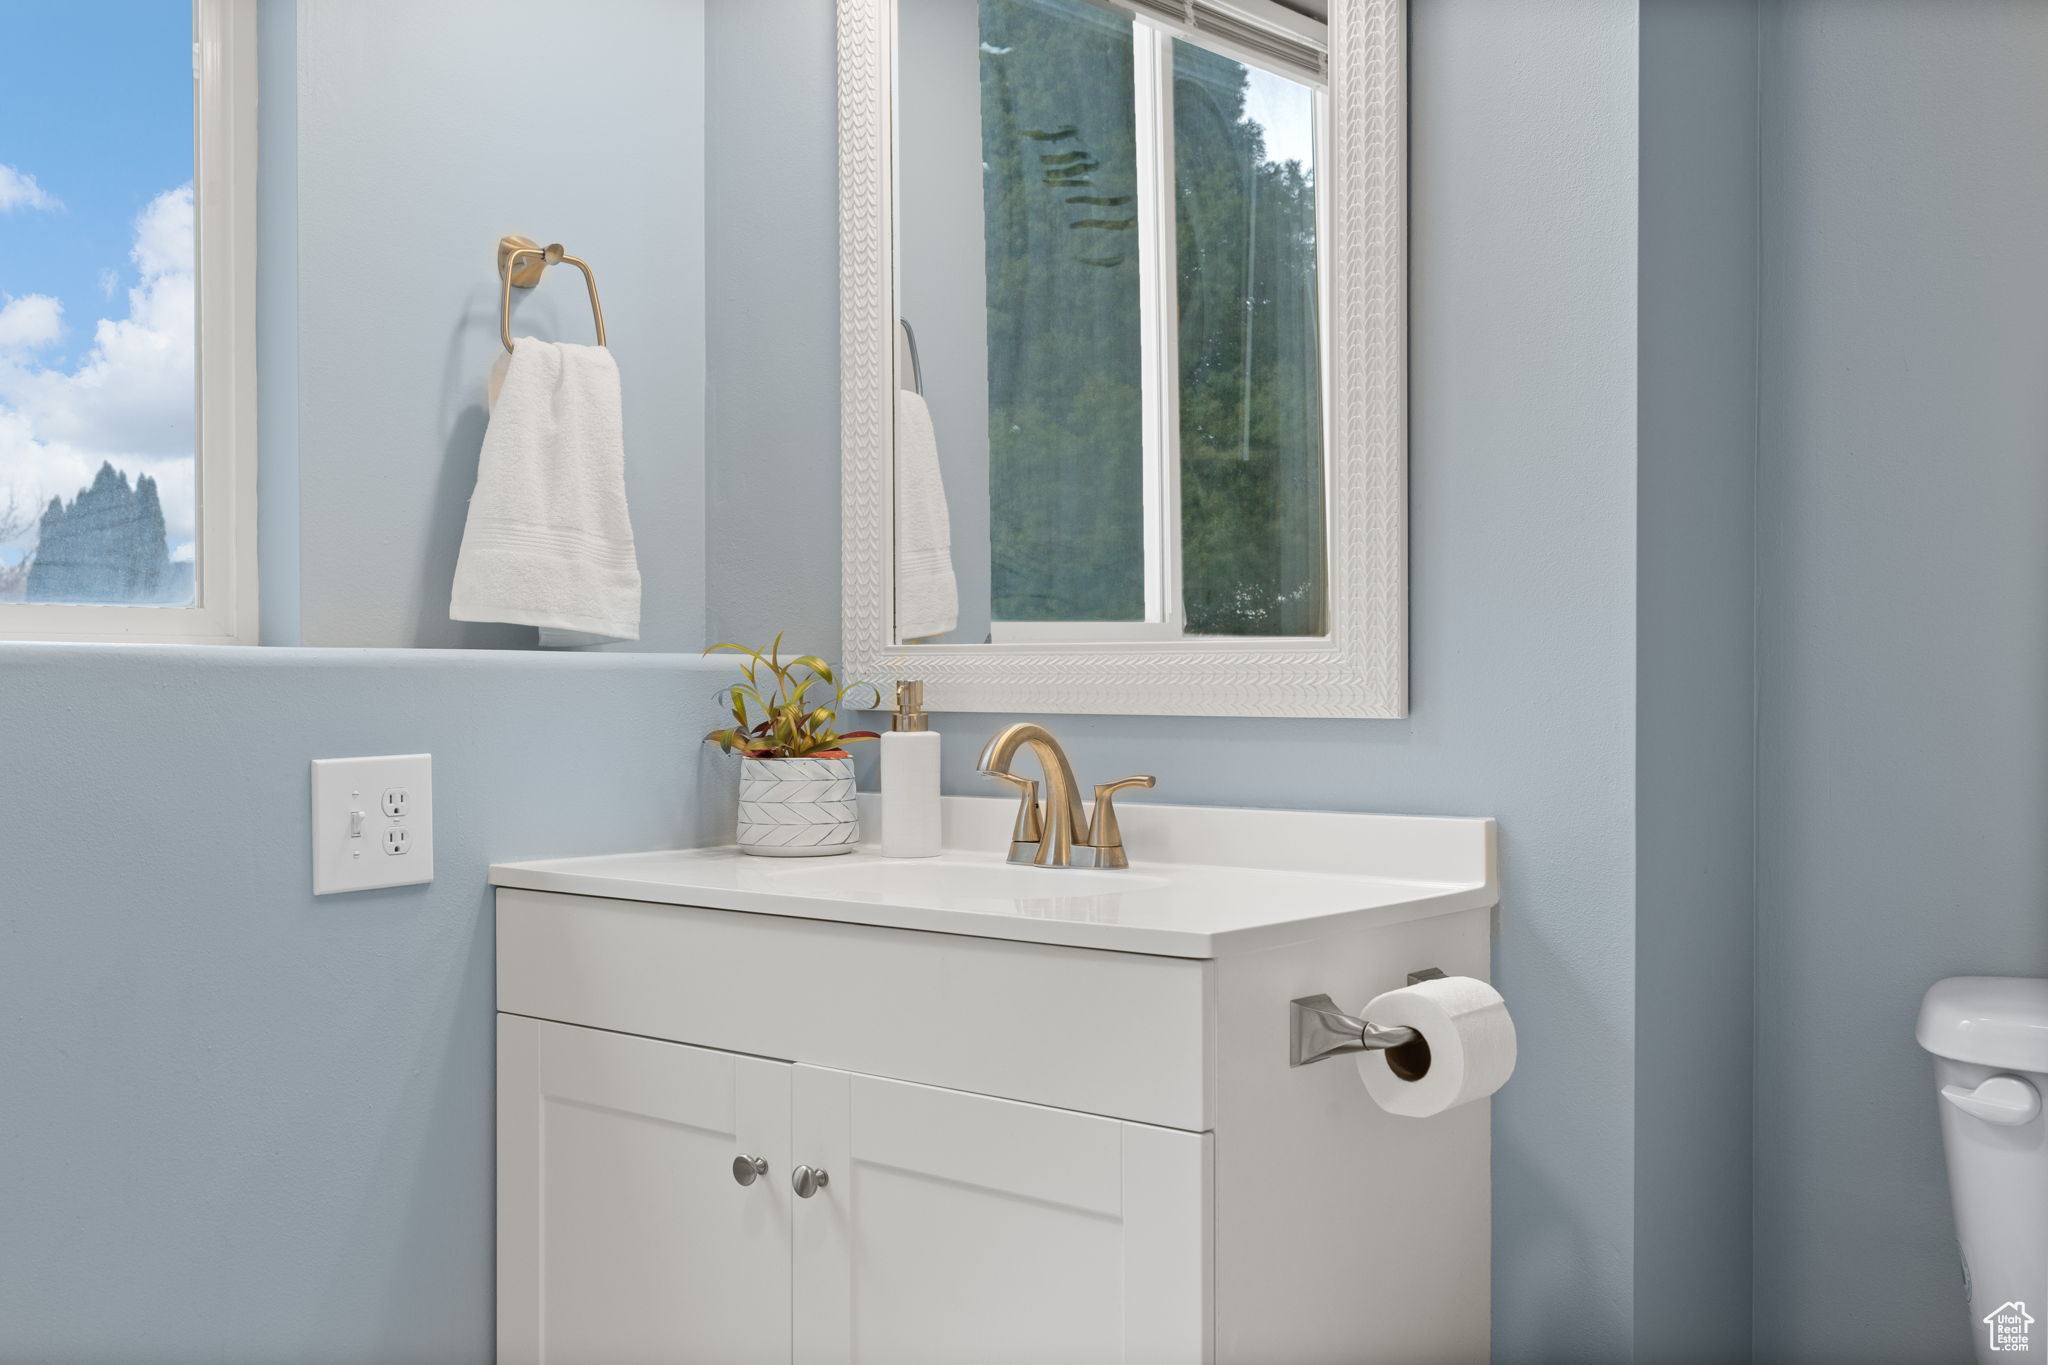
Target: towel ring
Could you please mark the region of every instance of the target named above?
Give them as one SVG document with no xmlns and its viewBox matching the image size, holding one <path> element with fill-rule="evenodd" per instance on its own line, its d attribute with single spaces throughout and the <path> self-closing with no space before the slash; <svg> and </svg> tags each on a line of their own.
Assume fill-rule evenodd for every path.
<svg viewBox="0 0 2048 1365">
<path fill-rule="evenodd" d="M 561 244 L 554 243 L 544 247 L 524 236 L 508 235 L 501 238 L 498 247 L 498 268 L 502 278 L 501 301 L 501 340 L 507 352 L 513 351 L 510 323 L 511 290 L 515 287 L 531 288 L 538 284 L 547 267 L 564 262 L 576 266 L 585 278 L 594 318 L 598 346 L 606 345 L 605 325 L 593 272 L 585 261 L 566 254 Z"/>
</svg>

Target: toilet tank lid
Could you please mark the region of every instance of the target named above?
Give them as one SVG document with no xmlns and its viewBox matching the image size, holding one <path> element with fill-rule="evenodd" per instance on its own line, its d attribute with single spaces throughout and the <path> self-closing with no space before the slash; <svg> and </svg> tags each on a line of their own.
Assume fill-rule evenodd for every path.
<svg viewBox="0 0 2048 1365">
<path fill-rule="evenodd" d="M 2048 1073 L 2048 979 L 1961 976 L 1940 980 L 1924 995 L 1915 1035 L 1920 1045 L 1930 1053 L 1960 1061 L 2010 1070 Z"/>
</svg>

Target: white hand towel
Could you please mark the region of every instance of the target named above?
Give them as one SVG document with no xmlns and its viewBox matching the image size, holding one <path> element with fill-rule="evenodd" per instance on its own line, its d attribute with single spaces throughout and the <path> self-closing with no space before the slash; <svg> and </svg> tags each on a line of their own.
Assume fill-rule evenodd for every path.
<svg viewBox="0 0 2048 1365">
<path fill-rule="evenodd" d="M 455 620 L 509 622 L 540 627 L 543 646 L 638 639 L 641 584 L 625 493 L 620 389 L 616 362 L 603 347 L 559 344 L 519 337 L 496 391 L 454 577 L 450 615 Z"/>
<path fill-rule="evenodd" d="M 896 550 L 895 601 L 897 636 L 904 641 L 953 631 L 958 621 L 957 585 L 950 550 L 950 517 L 943 484 L 934 426 L 924 397 L 905 388 L 898 393 L 895 474 L 895 528 Z"/>
</svg>

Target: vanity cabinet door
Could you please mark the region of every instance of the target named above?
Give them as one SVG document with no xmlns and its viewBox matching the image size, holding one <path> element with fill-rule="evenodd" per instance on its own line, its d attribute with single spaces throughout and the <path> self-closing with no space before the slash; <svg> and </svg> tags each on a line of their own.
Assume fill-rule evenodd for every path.
<svg viewBox="0 0 2048 1365">
<path fill-rule="evenodd" d="M 509 1365 L 635 1365 L 639 1362 L 788 1362 L 790 1358 L 790 1073 L 787 1064 L 503 1014 L 498 1016 L 498 1360 Z M 767 1162 L 767 1173 L 742 1186 L 733 1164 L 741 1153 Z"/>
<path fill-rule="evenodd" d="M 1210 1140 L 1208 1136 L 800 1065 L 795 1068 L 792 1161 L 826 1171 L 829 1183 L 793 1205 L 794 1361 L 801 1365 L 1072 1362 L 1193 1365 L 1210 1359 Z"/>
</svg>

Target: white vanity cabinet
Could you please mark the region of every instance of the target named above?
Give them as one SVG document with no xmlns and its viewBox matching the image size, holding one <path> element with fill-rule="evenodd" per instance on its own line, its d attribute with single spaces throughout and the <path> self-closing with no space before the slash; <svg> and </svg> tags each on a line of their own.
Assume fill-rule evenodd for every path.
<svg viewBox="0 0 2048 1365">
<path fill-rule="evenodd" d="M 499 1360 L 516 1362 L 1193 1361 L 1206 1359 L 1208 1136 L 505 1014 L 499 1020 Z M 825 1173 L 826 1184 L 799 1198 L 792 1178 L 799 1165 Z M 741 1186 L 734 1162 L 749 1160 L 756 1178 Z"/>
<path fill-rule="evenodd" d="M 766 1361 L 824 1365 L 1352 1362 L 1483 1361 L 1488 1350 L 1488 1106 L 1484 1101 L 1423 1120 L 1392 1117 L 1371 1103 L 1350 1056 L 1291 1069 L 1289 1000 L 1326 992 L 1351 1009 L 1423 968 L 1485 976 L 1494 894 L 1490 822 L 1396 821 L 1374 835 L 1456 833 L 1470 860 L 1413 877 L 1155 863 L 1127 874 L 1018 870 L 980 853 L 896 864 L 866 851 L 799 867 L 708 849 L 494 867 L 498 901 L 498 1360 L 556 1365 Z M 1230 839 L 1193 837 L 1187 846 L 1233 857 Z M 1002 811 L 966 813 L 1003 833 Z M 1288 852 L 1255 829 L 1245 843 Z"/>
<path fill-rule="evenodd" d="M 786 1064 L 501 1013 L 498 1028 L 498 1357 L 500 1361 L 730 1361 L 734 1364 L 790 1360 L 791 1211 L 770 1178 L 743 1189 L 731 1174 L 736 1153 L 754 1154 L 773 1176 L 786 1177 L 791 1138 L 790 1067 Z"/>
</svg>

